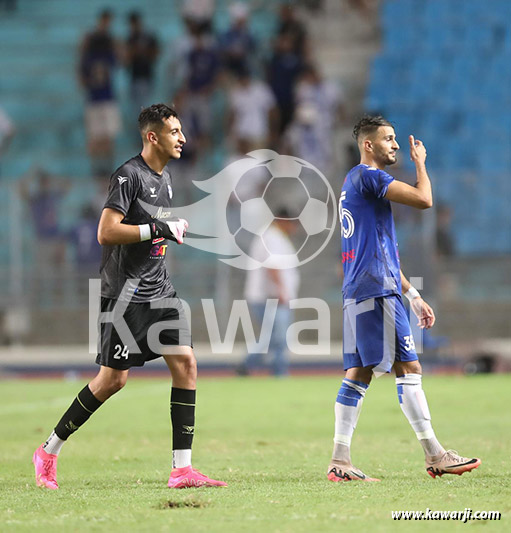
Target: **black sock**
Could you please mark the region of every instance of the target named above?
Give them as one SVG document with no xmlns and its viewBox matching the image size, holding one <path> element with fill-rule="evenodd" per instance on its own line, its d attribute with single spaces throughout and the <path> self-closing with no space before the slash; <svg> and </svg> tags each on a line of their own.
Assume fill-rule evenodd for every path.
<svg viewBox="0 0 511 533">
<path fill-rule="evenodd" d="M 92 394 L 87 384 L 79 393 L 71 405 L 61 418 L 54 430 L 57 435 L 60 439 L 65 440 L 82 425 L 86 422 L 93 413 L 104 403 L 100 401 Z"/>
<path fill-rule="evenodd" d="M 195 410 L 196 390 L 181 389 L 172 387 L 171 392 L 171 398 L 170 405 L 173 439 L 173 450 L 191 449 L 194 434 L 195 414 Z"/>
</svg>

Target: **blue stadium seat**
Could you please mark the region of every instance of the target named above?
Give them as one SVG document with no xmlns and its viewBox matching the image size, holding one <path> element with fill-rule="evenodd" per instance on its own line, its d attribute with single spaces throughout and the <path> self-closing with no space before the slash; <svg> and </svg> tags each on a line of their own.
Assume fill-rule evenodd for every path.
<svg viewBox="0 0 511 533">
<path fill-rule="evenodd" d="M 511 136 L 511 70 L 511 30 L 506 22 L 511 18 L 511 1 L 495 0 L 491 6 L 478 0 L 429 0 L 418 7 L 414 1 L 406 2 L 388 0 L 383 2 L 381 10 L 385 47 L 372 65 L 366 103 L 386 112 L 397 124 L 399 140 L 403 144 L 402 131 L 413 127 L 417 136 L 421 136 L 428 148 L 428 162 L 436 193 L 447 201 L 453 201 L 457 246 L 461 253 L 495 253 L 511 251 L 509 198 L 511 194 L 510 176 L 511 148 L 507 141 Z M 409 45 L 415 41 L 401 27 L 412 18 L 423 43 L 415 48 L 417 53 L 409 54 Z"/>
</svg>

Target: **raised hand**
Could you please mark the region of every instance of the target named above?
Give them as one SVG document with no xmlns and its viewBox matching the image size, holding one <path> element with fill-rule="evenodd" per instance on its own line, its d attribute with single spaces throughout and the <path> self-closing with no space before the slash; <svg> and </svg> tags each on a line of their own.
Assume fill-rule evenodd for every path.
<svg viewBox="0 0 511 533">
<path fill-rule="evenodd" d="M 409 135 L 410 152 L 410 156 L 412 161 L 416 164 L 424 164 L 426 159 L 427 155 L 426 149 L 422 141 L 415 139 L 413 135 Z"/>
</svg>

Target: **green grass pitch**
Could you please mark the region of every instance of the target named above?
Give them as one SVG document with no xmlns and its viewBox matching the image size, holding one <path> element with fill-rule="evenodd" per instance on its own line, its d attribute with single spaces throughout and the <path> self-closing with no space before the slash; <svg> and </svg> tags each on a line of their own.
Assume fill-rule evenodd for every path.
<svg viewBox="0 0 511 533">
<path fill-rule="evenodd" d="M 35 487 L 31 456 L 34 449 L 41 443 L 80 388 L 83 382 L 47 381 L 3 381 L 0 387 L 1 452 L 0 457 L 0 531 L 121 531 L 295 532 L 424 530 L 429 531 L 510 531 L 511 495 L 509 477 L 511 430 L 511 375 L 427 377 L 424 382 L 437 435 L 443 444 L 464 454 L 481 456 L 482 466 L 468 474 L 431 479 L 425 472 L 421 448 L 399 407 L 393 378 L 385 377 L 372 381 L 353 442 L 353 461 L 369 475 L 381 478 L 381 483 L 329 483 L 325 475 L 332 447 L 333 406 L 340 379 L 327 377 L 227 379 L 199 379 L 194 465 L 209 475 L 229 482 L 227 489 L 191 489 L 179 491 L 165 488 L 170 468 L 169 382 L 162 379 L 131 379 L 125 389 L 100 409 L 68 442 L 59 457 L 59 491 L 52 492 Z M 468 506 L 474 510 L 496 510 L 504 513 L 500 522 L 396 522 L 391 519 L 391 510 L 462 510 Z"/>
</svg>

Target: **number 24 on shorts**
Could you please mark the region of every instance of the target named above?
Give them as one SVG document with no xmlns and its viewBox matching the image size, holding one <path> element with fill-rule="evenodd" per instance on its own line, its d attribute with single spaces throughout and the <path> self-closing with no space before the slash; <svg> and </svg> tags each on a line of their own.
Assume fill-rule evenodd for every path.
<svg viewBox="0 0 511 533">
<path fill-rule="evenodd" d="M 115 347 L 115 352 L 113 356 L 114 359 L 119 359 L 123 358 L 128 359 L 129 351 L 128 346 L 126 345 L 122 346 L 124 345 L 117 344 Z"/>
</svg>

